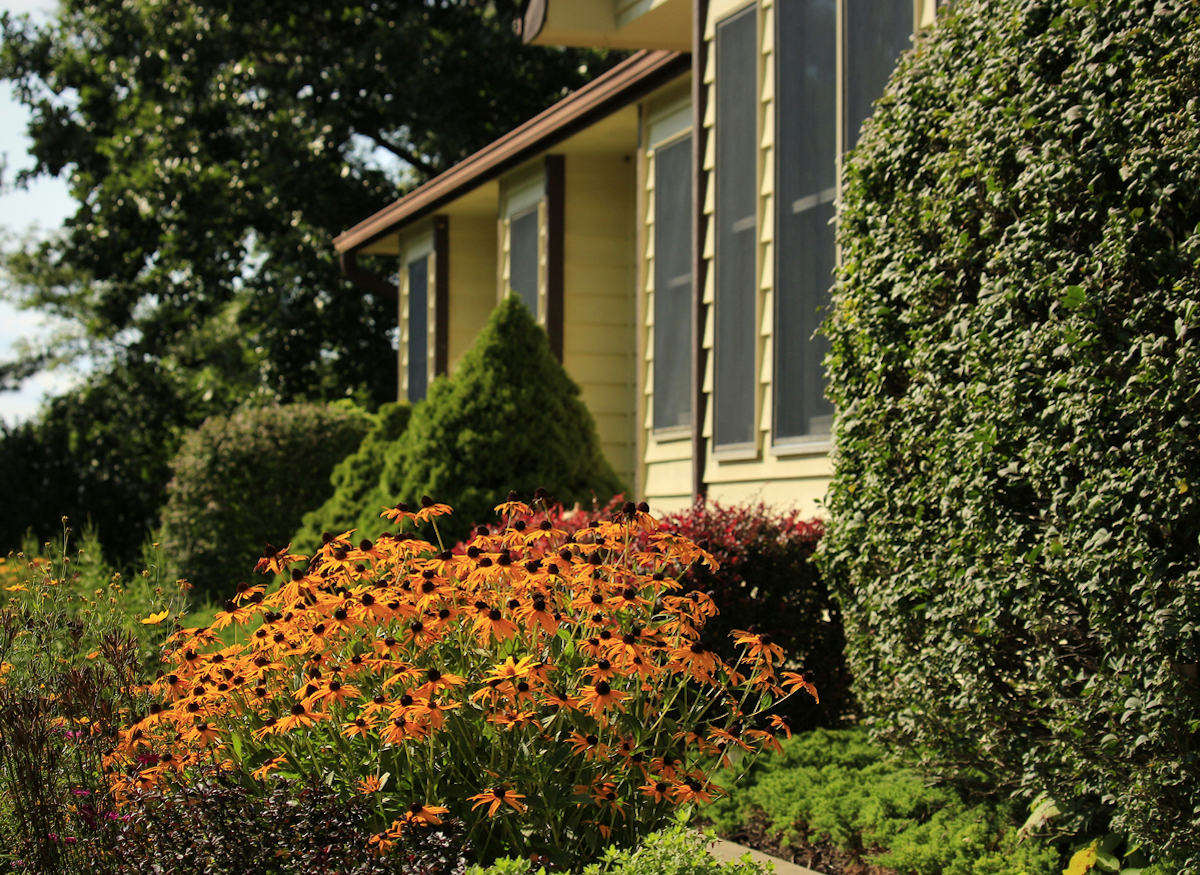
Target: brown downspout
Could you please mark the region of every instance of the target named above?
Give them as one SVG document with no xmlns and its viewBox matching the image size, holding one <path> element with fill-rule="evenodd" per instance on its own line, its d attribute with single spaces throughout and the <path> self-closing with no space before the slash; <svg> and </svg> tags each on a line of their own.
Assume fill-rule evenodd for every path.
<svg viewBox="0 0 1200 875">
<path fill-rule="evenodd" d="M 560 154 L 545 155 L 544 168 L 546 207 L 546 285 L 547 291 L 545 325 L 551 349 L 556 359 L 562 363 L 564 350 L 564 309 L 565 303 L 564 268 L 565 246 L 565 157 Z"/>
<path fill-rule="evenodd" d="M 706 236 L 706 217 L 704 213 L 707 179 L 704 164 L 707 133 L 704 123 L 708 91 L 704 81 L 708 51 L 705 36 L 709 0 L 694 0 L 692 28 L 692 112 L 693 118 L 692 163 L 693 175 L 692 236 L 693 247 L 692 350 L 692 487 L 694 503 L 704 502 L 707 490 L 704 475 L 706 447 L 703 431 L 706 401 L 703 388 L 706 359 L 703 344 L 706 316 L 703 299 L 707 276 L 707 265 L 704 255 L 704 243 Z"/>
<path fill-rule="evenodd" d="M 435 300 L 434 315 L 434 371 L 436 377 L 448 373 L 449 318 L 449 277 L 450 271 L 449 248 L 449 216 L 436 214 L 433 218 L 433 240 L 435 271 L 434 294 Z"/>
</svg>

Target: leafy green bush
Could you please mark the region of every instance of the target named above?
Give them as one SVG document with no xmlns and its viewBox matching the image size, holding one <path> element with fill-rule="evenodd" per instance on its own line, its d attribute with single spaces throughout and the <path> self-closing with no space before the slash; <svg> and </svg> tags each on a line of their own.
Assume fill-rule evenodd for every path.
<svg viewBox="0 0 1200 875">
<path fill-rule="evenodd" d="M 512 489 L 528 501 L 541 486 L 569 507 L 575 501 L 590 505 L 594 495 L 603 501 L 624 489 L 609 463 L 602 455 L 593 419 L 579 396 L 580 391 L 551 353 L 547 337 L 518 298 L 510 296 L 498 306 L 462 362 L 453 378 L 439 377 L 430 387 L 426 401 L 415 406 L 410 424 L 389 454 L 383 482 L 387 493 L 416 507 L 424 494 L 456 508 L 450 531 L 441 533 L 447 546 L 462 538 L 473 524 L 492 521 L 495 508 Z"/>
<path fill-rule="evenodd" d="M 785 847 L 831 842 L 856 865 L 881 866 L 911 875 L 1045 875 L 1055 872 L 1059 853 L 1049 846 L 1020 842 L 1017 827 L 1020 821 L 1018 806 L 1011 802 L 968 804 L 951 788 L 929 786 L 920 774 L 883 760 L 880 750 L 868 744 L 864 729 L 834 731 L 817 729 L 783 742 L 783 759 L 754 763 L 734 795 L 716 801 L 707 811 L 720 833 L 733 834 L 757 819 L 765 820 L 765 829 Z"/>
<path fill-rule="evenodd" d="M 768 875 L 767 867 L 751 860 L 748 855 L 734 862 L 721 862 L 707 851 L 708 838 L 681 824 L 670 829 L 649 835 L 636 849 L 609 848 L 601 860 L 583 868 L 584 875 Z M 537 867 L 537 863 L 525 858 L 501 858 L 486 868 L 477 866 L 468 869 L 468 875 L 545 875 L 546 869 Z"/>
<path fill-rule="evenodd" d="M 1193 870 L 1200 865 L 1200 542 L 1200 306 L 1200 5 L 1184 2 L 1081 3 L 1074 0 L 962 0 L 903 60 L 849 164 L 839 227 L 842 261 L 831 322 L 830 393 L 837 406 L 838 465 L 829 495 L 824 571 L 847 617 L 848 657 L 878 741 L 914 753 L 927 751 L 931 768 L 966 777 L 973 770 L 1001 788 L 1083 803 L 1101 833 L 1106 821 Z"/>
<path fill-rule="evenodd" d="M 238 581 L 249 576 L 266 543 L 282 546 L 298 526 L 305 512 L 319 506 L 331 493 L 329 478 L 334 466 L 356 449 L 371 425 L 368 415 L 354 406 L 303 404 L 241 410 L 228 417 L 214 416 L 186 437 L 172 464 L 173 478 L 168 486 L 168 501 L 162 511 L 162 546 L 175 571 L 205 595 L 224 598 Z"/>
<path fill-rule="evenodd" d="M 330 480 L 334 492 L 321 507 L 304 515 L 301 527 L 292 540 L 293 548 L 299 552 L 313 552 L 321 546 L 323 532 L 338 534 L 354 528 L 366 537 L 372 537 L 387 526 L 380 518 L 380 509 L 395 502 L 384 490 L 382 480 L 388 450 L 407 427 L 412 408 L 406 403 L 389 403 L 381 405 L 374 419 L 374 424 L 356 451 L 344 459 L 334 468 Z"/>
</svg>

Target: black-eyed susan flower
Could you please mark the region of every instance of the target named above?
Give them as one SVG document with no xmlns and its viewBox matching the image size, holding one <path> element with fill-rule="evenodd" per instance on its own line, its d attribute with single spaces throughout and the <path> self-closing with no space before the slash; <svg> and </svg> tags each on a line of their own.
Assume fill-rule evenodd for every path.
<svg viewBox="0 0 1200 875">
<path fill-rule="evenodd" d="M 365 738 L 373 732 L 378 722 L 376 718 L 372 717 L 359 716 L 351 720 L 342 723 L 342 736 L 349 738 L 361 737 Z"/>
<path fill-rule="evenodd" d="M 819 698 L 817 690 L 808 676 L 802 672 L 784 672 L 782 686 L 790 692 L 796 692 L 803 689 L 813 696 L 814 700 L 819 703 Z"/>
<path fill-rule="evenodd" d="M 720 795 L 720 790 L 717 786 L 694 777 L 689 777 L 673 783 L 670 792 L 672 800 L 677 804 L 687 804 L 700 802 L 705 803 L 710 803 L 715 795 Z"/>
<path fill-rule="evenodd" d="M 473 625 L 473 629 L 477 639 L 481 644 L 485 645 L 492 641 L 501 642 L 513 637 L 518 633 L 518 627 L 504 616 L 502 612 L 496 608 L 489 607 L 488 609 L 479 613 Z"/>
<path fill-rule="evenodd" d="M 286 761 L 286 757 L 282 755 L 278 755 L 270 757 L 251 773 L 252 778 L 258 781 L 266 781 L 271 772 L 275 771 Z"/>
<path fill-rule="evenodd" d="M 377 776 L 373 775 L 369 775 L 359 779 L 357 786 L 358 793 L 361 795 L 368 795 L 376 793 L 382 789 L 383 781 Z"/>
<path fill-rule="evenodd" d="M 220 737 L 220 732 L 217 727 L 206 722 L 202 721 L 194 724 L 192 728 L 182 737 L 184 741 L 190 743 L 195 743 L 201 746 L 206 746 Z"/>
<path fill-rule="evenodd" d="M 448 813 L 448 808 L 414 801 L 409 806 L 403 818 L 406 824 L 419 824 L 424 826 L 439 825 L 443 822 L 439 816 Z"/>
<path fill-rule="evenodd" d="M 629 695 L 627 693 L 613 689 L 607 681 L 599 680 L 592 686 L 584 687 L 581 696 L 581 704 L 591 710 L 594 715 L 600 715 L 613 707 L 619 707 L 619 703 Z"/>
<path fill-rule="evenodd" d="M 500 785 L 477 795 L 469 797 L 468 801 L 473 801 L 472 810 L 476 810 L 482 806 L 488 806 L 488 817 L 494 816 L 501 807 L 505 805 L 510 806 L 519 813 L 525 813 L 526 805 L 519 801 L 526 797 Z"/>
<path fill-rule="evenodd" d="M 652 779 L 638 788 L 644 796 L 649 798 L 656 803 L 671 802 L 672 798 L 670 793 L 672 786 L 669 782 L 661 779 Z"/>
<path fill-rule="evenodd" d="M 585 735 L 577 731 L 570 734 L 572 754 L 580 755 L 587 760 L 605 759 L 608 755 L 608 747 L 602 743 L 597 735 L 590 733 Z"/>
<path fill-rule="evenodd" d="M 303 703 L 297 703 L 291 706 L 290 713 L 278 721 L 275 727 L 276 733 L 285 733 L 294 729 L 312 726 L 316 721 L 326 719 L 329 715 L 325 713 L 309 711 Z"/>
<path fill-rule="evenodd" d="M 415 674 L 415 679 L 424 681 L 412 694 L 417 698 L 429 698 L 443 692 L 450 691 L 457 687 L 463 686 L 467 683 L 466 678 L 431 667 Z"/>
</svg>

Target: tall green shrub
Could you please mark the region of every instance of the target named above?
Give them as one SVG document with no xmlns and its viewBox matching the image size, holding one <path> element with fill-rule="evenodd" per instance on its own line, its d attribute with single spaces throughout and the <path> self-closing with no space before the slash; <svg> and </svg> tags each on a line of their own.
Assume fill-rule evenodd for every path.
<svg viewBox="0 0 1200 875">
<path fill-rule="evenodd" d="M 496 308 L 483 331 L 463 358 L 453 378 L 440 378 L 431 385 L 426 400 L 414 408 L 409 426 L 390 452 L 383 483 L 389 495 L 414 505 L 427 495 L 454 508 L 442 534 L 448 546 L 465 535 L 471 523 L 492 520 L 494 507 L 513 489 L 528 501 L 538 487 L 543 487 L 568 506 L 576 500 L 590 505 L 594 494 L 602 502 L 624 489 L 601 450 L 593 419 L 580 397 L 580 390 L 553 356 L 546 335 L 517 297 L 509 297 Z"/>
<path fill-rule="evenodd" d="M 387 521 L 380 519 L 380 509 L 395 501 L 385 492 L 382 482 L 388 451 L 407 426 L 412 409 L 408 403 L 392 403 L 382 405 L 374 418 L 374 424 L 356 451 L 337 464 L 330 478 L 333 493 L 323 505 L 305 515 L 300 529 L 292 538 L 293 550 L 299 553 L 312 553 L 321 546 L 323 533 L 328 532 L 336 535 L 351 529 L 358 530 L 365 537 L 373 537 L 378 531 L 387 529 Z"/>
<path fill-rule="evenodd" d="M 226 598 L 238 581 L 247 579 L 267 542 L 281 548 L 298 526 L 305 512 L 319 506 L 331 493 L 330 474 L 335 465 L 355 450 L 372 424 L 367 414 L 355 407 L 303 403 L 238 411 L 229 417 L 213 416 L 186 437 L 172 464 L 173 477 L 168 487 L 168 500 L 162 511 L 162 548 L 173 572 L 190 581 L 202 596 Z"/>
<path fill-rule="evenodd" d="M 1200 8 L 1189 2 L 1096 3 L 1071 0 L 960 0 L 902 63 L 850 163 L 840 220 L 841 268 L 831 321 L 830 392 L 838 407 L 838 466 L 828 499 L 825 574 L 844 604 L 851 666 L 877 737 L 961 776 L 973 770 L 1029 795 L 1041 789 L 1131 833 L 1193 872 L 1200 864 L 1200 350 Z"/>
</svg>

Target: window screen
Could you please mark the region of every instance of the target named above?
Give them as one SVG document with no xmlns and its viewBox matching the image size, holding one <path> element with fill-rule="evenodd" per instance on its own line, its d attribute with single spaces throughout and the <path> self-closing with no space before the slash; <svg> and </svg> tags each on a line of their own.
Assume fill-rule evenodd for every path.
<svg viewBox="0 0 1200 875">
<path fill-rule="evenodd" d="M 833 409 L 825 398 L 822 360 L 829 347 L 825 337 L 813 337 L 828 303 L 835 260 L 834 201 L 837 191 L 836 0 L 778 0 L 778 44 L 789 48 L 777 56 L 777 195 L 773 402 L 775 440 L 829 434 Z"/>
<path fill-rule="evenodd" d="M 714 395 L 715 445 L 722 446 L 753 443 L 755 435 L 756 272 L 757 128 L 757 36 L 756 7 L 752 7 L 718 24 L 716 39 L 716 226 L 715 377 Z"/>
<path fill-rule="evenodd" d="M 428 257 L 422 257 L 407 264 L 408 278 L 408 361 L 407 368 L 408 400 L 412 403 L 425 399 L 428 379 L 427 362 L 428 324 Z"/>
<path fill-rule="evenodd" d="M 845 147 L 848 151 L 856 146 L 862 123 L 872 114 L 872 105 L 883 93 L 901 52 L 909 48 L 914 27 L 912 0 L 846 0 L 846 56 L 845 69 L 846 113 Z"/>
<path fill-rule="evenodd" d="M 511 289 L 516 292 L 533 314 L 538 315 L 538 276 L 539 234 L 538 209 L 536 207 L 510 218 L 510 227 L 509 276 Z"/>
<path fill-rule="evenodd" d="M 665 147 L 658 148 L 655 155 L 654 270 L 654 345 L 653 424 L 655 428 L 671 428 L 691 425 L 692 341 L 691 305 L 692 291 L 692 176 L 691 137 L 687 136 Z"/>
</svg>

